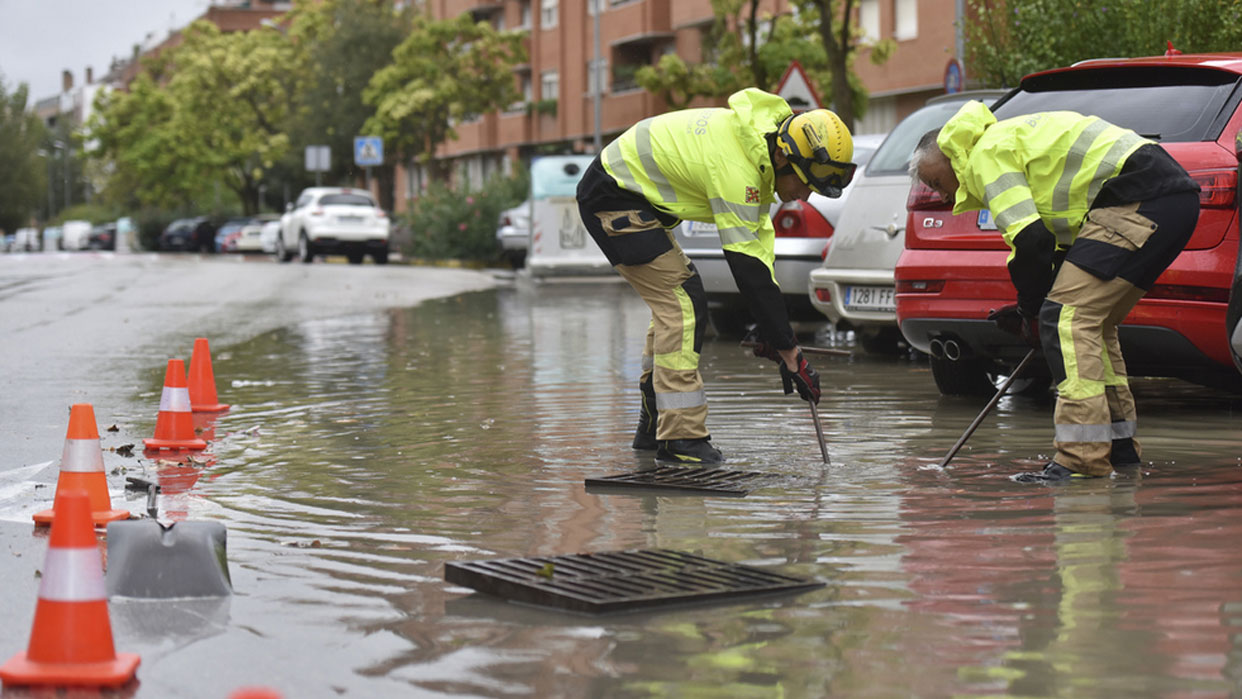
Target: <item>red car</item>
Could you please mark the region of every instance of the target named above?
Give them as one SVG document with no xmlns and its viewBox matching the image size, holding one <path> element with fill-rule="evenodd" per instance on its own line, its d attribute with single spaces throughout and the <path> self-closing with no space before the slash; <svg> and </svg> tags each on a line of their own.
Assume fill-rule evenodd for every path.
<svg viewBox="0 0 1242 699">
<path fill-rule="evenodd" d="M 1185 249 L 1118 329 L 1129 375 L 1176 377 L 1210 386 L 1242 390 L 1242 379 L 1233 363 L 1225 316 L 1238 254 L 1238 137 L 1242 119 L 1242 53 L 1087 60 L 1066 68 L 1031 74 L 992 107 L 999 120 L 1039 111 L 1066 110 L 1095 115 L 1157 141 L 1201 184 L 1201 213 L 1196 230 Z M 1005 264 L 1008 251 L 986 210 L 957 216 L 929 189 L 919 183 L 909 194 L 906 246 L 895 269 L 897 319 L 909 344 L 931 355 L 931 369 L 942 394 L 973 394 L 993 392 L 995 376 L 1008 373 L 1027 350 L 1020 340 L 999 330 L 985 316 L 1017 298 Z"/>
</svg>

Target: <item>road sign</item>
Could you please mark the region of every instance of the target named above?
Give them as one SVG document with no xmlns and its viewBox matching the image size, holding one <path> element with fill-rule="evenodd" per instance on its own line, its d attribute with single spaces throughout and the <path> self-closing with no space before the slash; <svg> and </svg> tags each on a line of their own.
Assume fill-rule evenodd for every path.
<svg viewBox="0 0 1242 699">
<path fill-rule="evenodd" d="M 785 99 L 792 109 L 796 113 L 822 108 L 822 104 L 799 62 L 795 60 L 789 66 L 779 83 L 776 94 Z"/>
<path fill-rule="evenodd" d="M 305 148 L 305 170 L 315 172 L 324 172 L 329 171 L 331 167 L 330 146 L 324 145 L 312 145 Z"/>
<path fill-rule="evenodd" d="M 354 138 L 354 156 L 355 164 L 361 166 L 377 166 L 383 164 L 383 139 L 380 137 L 360 137 Z"/>
<path fill-rule="evenodd" d="M 944 76 L 944 86 L 946 94 L 953 94 L 961 91 L 963 87 L 963 70 L 962 65 L 957 58 L 950 58 L 946 66 Z"/>
</svg>

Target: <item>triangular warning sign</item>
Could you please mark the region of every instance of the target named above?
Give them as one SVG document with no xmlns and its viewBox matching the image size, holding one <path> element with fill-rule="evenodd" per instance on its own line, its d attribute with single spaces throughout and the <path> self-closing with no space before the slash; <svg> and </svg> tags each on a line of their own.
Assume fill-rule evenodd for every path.
<svg viewBox="0 0 1242 699">
<path fill-rule="evenodd" d="M 776 94 L 785 99 L 795 113 L 822 108 L 822 105 L 814 89 L 801 66 L 797 61 L 793 61 L 781 79 Z"/>
</svg>

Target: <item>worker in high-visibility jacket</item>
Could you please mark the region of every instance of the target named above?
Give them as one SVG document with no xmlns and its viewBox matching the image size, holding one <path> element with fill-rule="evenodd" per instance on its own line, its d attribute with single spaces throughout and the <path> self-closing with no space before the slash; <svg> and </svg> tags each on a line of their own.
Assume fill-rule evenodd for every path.
<svg viewBox="0 0 1242 699">
<path fill-rule="evenodd" d="M 1017 292 L 1017 304 L 994 311 L 988 318 L 1043 350 L 1058 389 L 1054 419 L 1056 456 L 1042 471 L 1019 473 L 1014 479 L 1028 482 L 1111 475 L 1115 467 L 1139 466 L 1142 453 L 1136 435 L 1137 416 L 1117 335 L 1117 326 L 1187 244 L 1199 215 L 1198 185 L 1159 144 L 1098 118 L 1071 112 L 1039 112 L 1000 121 L 979 101 L 966 103 L 940 130 L 926 134 L 915 149 L 910 173 L 952 203 L 955 214 L 988 208 L 1009 248 L 1008 270 Z"/>
<path fill-rule="evenodd" d="M 815 110 L 796 115 L 782 98 L 751 87 L 731 95 L 727 107 L 680 110 L 642 120 L 605 147 L 582 176 L 577 193 L 581 219 L 610 262 L 651 308 L 652 318 L 645 344 L 640 388 L 643 398 L 634 449 L 655 449 L 658 460 L 709 464 L 723 462 L 722 454 L 710 442 L 705 394 L 698 366 L 707 315 L 702 279 L 669 230 L 684 220 L 716 223 L 728 265 L 757 322 L 761 340 L 755 353 L 778 362 L 787 395 L 796 388 L 802 399 L 819 402 L 819 377 L 799 351 L 773 271 L 775 231 L 768 211 L 776 195 L 784 201 L 807 199 L 812 191 L 838 197 L 854 174 L 852 138 L 843 122 L 829 110 Z"/>
</svg>

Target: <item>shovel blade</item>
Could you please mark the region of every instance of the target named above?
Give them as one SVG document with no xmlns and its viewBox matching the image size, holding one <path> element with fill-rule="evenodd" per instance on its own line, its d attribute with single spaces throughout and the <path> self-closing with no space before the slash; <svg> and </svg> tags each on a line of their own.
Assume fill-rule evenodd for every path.
<svg viewBox="0 0 1242 699">
<path fill-rule="evenodd" d="M 152 519 L 112 522 L 107 529 L 108 548 L 106 582 L 108 596 L 153 599 L 217 597 L 230 595 L 232 590 L 227 561 L 227 530 L 221 522 L 180 522 L 165 528 Z"/>
</svg>

